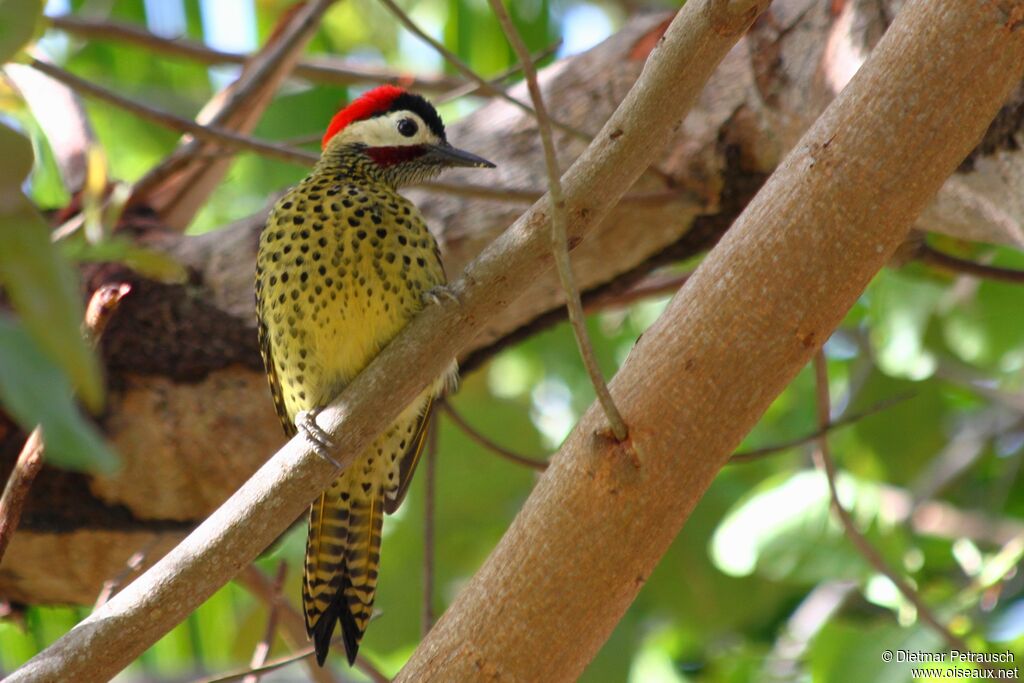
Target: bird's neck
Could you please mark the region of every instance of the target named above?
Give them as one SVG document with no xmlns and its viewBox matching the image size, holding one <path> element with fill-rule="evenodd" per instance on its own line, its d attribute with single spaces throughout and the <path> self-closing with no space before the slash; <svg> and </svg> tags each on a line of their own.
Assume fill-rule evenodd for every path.
<svg viewBox="0 0 1024 683">
<path fill-rule="evenodd" d="M 367 153 L 367 146 L 360 144 L 330 145 L 323 153 L 315 168 L 314 173 L 334 175 L 343 175 L 354 180 L 364 180 L 368 182 L 384 184 L 392 188 L 423 182 L 436 176 L 440 169 L 435 166 L 420 164 L 413 160 L 382 164 L 372 155 Z"/>
<path fill-rule="evenodd" d="M 396 186 L 386 169 L 379 166 L 369 157 L 365 153 L 365 147 L 361 145 L 334 145 L 324 151 L 314 169 L 314 174 L 335 175 L 341 175 L 354 180 L 364 180 L 369 182 L 386 184 L 392 187 Z"/>
</svg>

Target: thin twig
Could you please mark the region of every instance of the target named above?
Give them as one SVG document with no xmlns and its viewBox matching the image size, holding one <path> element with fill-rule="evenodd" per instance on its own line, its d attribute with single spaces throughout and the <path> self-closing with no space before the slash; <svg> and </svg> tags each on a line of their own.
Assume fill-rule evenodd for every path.
<svg viewBox="0 0 1024 683">
<path fill-rule="evenodd" d="M 103 582 L 101 589 L 94 604 L 93 609 L 97 609 L 101 607 L 115 595 L 125 584 L 128 578 L 142 566 L 151 550 L 156 546 L 160 539 L 159 534 L 155 534 L 142 547 L 131 555 L 121 569 L 114 577 Z"/>
<path fill-rule="evenodd" d="M 813 363 L 816 381 L 816 399 L 819 426 L 823 433 L 818 438 L 814 458 L 817 468 L 825 474 L 828 484 L 832 507 L 842 526 L 846 535 L 857 550 L 874 569 L 888 578 L 899 591 L 915 608 L 919 617 L 942 638 L 950 649 L 967 652 L 972 650 L 967 643 L 940 621 L 915 588 L 890 566 L 881 554 L 868 540 L 858 528 L 849 512 L 840 501 L 836 484 L 837 474 L 835 464 L 831 457 L 826 433 L 831 414 L 826 358 L 820 349 L 815 355 Z M 990 669 L 991 665 L 982 662 L 983 668 Z"/>
<path fill-rule="evenodd" d="M 173 131 L 190 134 L 197 138 L 221 144 L 228 147 L 257 152 L 268 157 L 308 167 L 317 161 L 318 155 L 308 152 L 234 133 L 217 128 L 199 124 L 192 120 L 156 109 L 116 93 L 55 66 L 33 58 L 29 65 L 63 83 L 75 91 L 94 97 Z"/>
<path fill-rule="evenodd" d="M 292 72 L 306 46 L 318 29 L 322 16 L 336 0 L 311 0 L 291 5 L 278 20 L 264 45 L 246 62 L 237 79 L 214 95 L 194 118 L 196 123 L 241 135 L 250 135 L 280 86 Z M 132 195 L 135 202 L 146 202 L 168 227 L 183 231 L 229 171 L 230 157 L 211 164 L 199 158 L 212 150 L 220 150 L 220 145 L 186 135 L 174 151 L 151 169 L 134 184 Z M 189 160 L 182 170 L 158 184 L 153 179 L 164 177 L 166 166 L 177 166 L 181 157 Z"/>
<path fill-rule="evenodd" d="M 490 84 L 488 80 L 478 74 L 455 54 L 420 28 L 393 0 L 380 0 L 392 13 L 405 28 L 432 47 L 436 51 L 458 71 L 478 85 L 481 94 L 499 98 L 519 108 L 529 115 L 539 120 L 537 111 L 528 104 L 513 97 L 503 90 Z M 589 142 L 592 138 L 588 134 L 569 125 L 551 120 L 551 124 L 572 135 Z M 532 60 L 527 51 L 526 57 L 519 57 L 525 75 L 527 63 L 532 67 Z"/>
<path fill-rule="evenodd" d="M 623 291 L 608 291 L 594 297 L 588 297 L 584 304 L 584 311 L 588 313 L 607 309 L 624 307 L 645 299 L 673 294 L 688 280 L 692 273 L 661 273 L 649 275 Z"/>
<path fill-rule="evenodd" d="M 279 605 L 282 634 L 292 647 L 308 640 L 305 630 L 304 618 L 294 606 L 273 590 L 273 585 L 269 578 L 254 565 L 250 565 L 235 577 L 236 581 L 254 595 L 269 605 L 275 603 Z M 355 665 L 376 683 L 388 683 L 389 679 L 363 656 L 359 654 Z M 333 682 L 334 678 L 329 669 L 320 667 L 311 659 L 308 663 L 310 679 L 324 683 Z M 310 648 L 304 656 L 311 655 L 314 649 Z M 340 637 L 331 642 L 336 644 L 340 643 Z"/>
<path fill-rule="evenodd" d="M 40 427 L 36 427 L 30 434 L 20 452 L 0 498 L 0 559 L 1 561 L 12 537 L 19 524 L 28 493 L 43 463 L 43 445 Z"/>
<path fill-rule="evenodd" d="M 453 88 L 440 96 L 433 98 L 433 102 L 438 105 L 466 96 L 470 96 L 482 91 L 481 87 L 474 83 L 465 83 Z M 320 131 L 287 139 L 284 144 L 294 147 L 320 143 L 324 132 Z M 517 63 L 487 81 L 492 88 L 499 88 L 505 80 L 519 73 L 523 68 Z M 427 90 L 412 77 L 395 76 L 388 78 L 377 78 L 376 82 L 388 80 L 401 82 L 405 87 Z M 538 63 L 554 53 L 561 44 L 560 40 L 533 56 L 534 63 Z M 528 193 L 523 203 L 531 203 L 541 196 L 541 192 Z M 147 36 L 152 36 L 158 40 L 163 40 L 145 31 L 129 27 L 133 31 L 137 31 Z M 479 187 L 485 198 L 491 197 L 486 192 L 491 188 Z M 671 198 L 678 197 L 678 193 L 662 193 Z M 295 68 L 296 75 L 302 70 L 303 63 Z M 452 194 L 460 194 L 457 189 L 461 186 L 455 185 Z M 241 64 L 244 60 L 240 57 L 236 62 Z M 167 41 L 176 45 L 179 41 Z M 196 44 L 201 49 L 208 49 L 203 46 Z M 210 63 L 218 63 L 215 59 Z M 217 54 L 231 54 L 215 52 Z M 470 189 L 467 193 L 474 191 Z"/>
<path fill-rule="evenodd" d="M 585 325 L 585 317 L 579 292 L 574 282 L 568 248 L 565 201 L 561 185 L 561 175 L 552 138 L 551 125 L 537 79 L 537 73 L 531 61 L 528 50 L 500 0 L 489 0 L 492 8 L 521 63 L 536 114 L 538 130 L 543 146 L 550 191 L 551 217 L 551 243 L 557 269 L 565 295 L 570 319 L 583 362 L 589 375 L 599 401 L 608 419 L 612 433 L 619 442 L 624 442 L 628 435 L 628 429 L 611 395 L 597 362 Z"/>
<path fill-rule="evenodd" d="M 217 50 L 202 43 L 184 38 L 170 39 L 158 36 L 133 24 L 108 20 L 100 20 L 71 15 L 46 18 L 50 26 L 73 35 L 90 39 L 118 40 L 145 48 L 152 51 L 191 59 L 207 65 L 230 64 L 244 64 L 251 59 L 251 55 Z M 356 85 L 395 82 L 420 90 L 433 92 L 464 87 L 457 79 L 443 74 L 424 76 L 377 66 L 354 64 L 327 56 L 319 56 L 300 61 L 293 70 L 293 75 L 315 82 L 332 85 Z"/>
<path fill-rule="evenodd" d="M 443 104 L 465 96 L 485 95 L 489 92 L 474 83 L 465 83 L 450 90 L 433 99 L 436 104 Z M 505 81 L 521 72 L 523 67 L 517 62 L 487 81 L 489 87 L 495 89 L 501 88 Z M 535 65 L 544 59 L 554 54 L 563 42 L 559 40 L 532 56 L 530 61 Z"/>
<path fill-rule="evenodd" d="M 19 524 L 30 489 L 43 464 L 44 446 L 41 428 L 37 426 L 28 436 L 17 458 L 0 497 L 0 561 L 3 556 Z M 87 306 L 83 324 L 83 336 L 94 344 L 98 342 L 111 316 L 123 297 L 131 290 L 129 285 L 120 283 L 102 286 L 94 292 Z"/>
<path fill-rule="evenodd" d="M 84 318 L 83 333 L 93 344 L 97 343 L 122 299 L 130 293 L 132 288 L 131 284 L 124 282 L 119 283 L 108 283 L 97 288 L 88 302 Z"/>
<path fill-rule="evenodd" d="M 447 194 L 504 202 L 527 204 L 532 204 L 544 195 L 543 190 L 512 188 L 496 186 L 483 186 L 465 183 L 454 183 L 438 181 L 430 181 L 416 185 L 425 189 Z M 629 193 L 622 197 L 620 203 L 651 205 L 661 205 L 679 201 L 684 198 L 681 192 L 674 190 Z M 306 141 L 306 137 L 288 141 L 293 144 L 300 144 Z"/>
<path fill-rule="evenodd" d="M 425 456 L 425 479 L 423 545 L 423 593 L 421 615 L 421 637 L 425 637 L 434 624 L 435 618 L 433 602 L 434 598 L 435 570 L 436 475 L 439 435 L 437 413 L 433 412 L 430 417 L 427 446 Z"/>
<path fill-rule="evenodd" d="M 252 675 L 259 675 L 271 672 L 296 662 L 311 658 L 314 652 L 313 646 L 307 646 L 290 655 L 278 658 L 257 667 L 249 667 L 222 674 L 196 679 L 192 683 L 228 683 L 245 679 Z M 340 642 L 340 637 L 336 641 Z"/>
<path fill-rule="evenodd" d="M 968 275 L 985 279 L 1016 284 L 1024 284 L 1024 271 L 1015 269 L 979 263 L 941 251 L 922 241 L 917 249 L 916 258 L 921 262 L 940 269 L 954 273 Z"/>
<path fill-rule="evenodd" d="M 537 459 L 521 455 L 501 446 L 473 428 L 453 407 L 446 399 L 439 403 L 440 407 L 459 428 L 472 440 L 503 458 L 520 465 L 542 472 L 548 467 L 548 463 Z"/>
<path fill-rule="evenodd" d="M 250 666 L 253 671 L 243 679 L 243 683 L 259 683 L 260 675 L 255 669 L 265 665 L 273 645 L 277 629 L 281 604 L 285 601 L 281 598 L 283 586 L 287 571 L 287 563 L 282 560 L 279 564 L 273 585 L 273 590 L 278 599 L 271 601 L 268 605 L 268 618 L 263 636 L 254 649 L 250 662 Z"/>
<path fill-rule="evenodd" d="M 264 602 L 270 610 L 277 603 L 279 611 L 279 623 L 283 637 L 287 645 L 293 648 L 301 648 L 293 656 L 275 660 L 274 669 L 308 657 L 308 661 L 305 662 L 309 679 L 318 683 L 335 683 L 335 678 L 330 669 L 318 666 L 310 656 L 314 651 L 313 647 L 303 647 L 308 640 L 303 617 L 291 603 L 284 599 L 280 592 L 275 593 L 273 583 L 256 565 L 249 565 L 238 574 L 234 580 L 254 596 Z M 228 681 L 243 677 L 251 671 L 247 669 L 231 675 Z M 262 666 L 261 671 L 271 670 Z"/>
<path fill-rule="evenodd" d="M 268 84 L 272 85 L 280 78 L 286 77 L 297 62 L 297 52 L 301 50 L 316 30 L 323 15 L 336 0 L 313 0 L 292 6 L 285 14 L 282 23 L 268 40 L 268 44 L 248 61 L 239 78 L 229 86 L 226 100 L 207 123 L 217 126 L 226 125 L 231 117 L 240 110 L 248 107 L 253 100 L 260 98 Z"/>
<path fill-rule="evenodd" d="M 893 397 L 886 398 L 861 411 L 847 415 L 833 421 L 829 421 L 824 427 L 818 427 L 815 431 L 800 437 L 784 442 L 761 448 L 735 452 L 729 460 L 727 464 L 739 464 L 748 463 L 760 460 L 766 457 L 817 441 L 823 436 L 860 421 L 868 417 L 888 409 L 913 397 L 911 392 Z"/>
</svg>

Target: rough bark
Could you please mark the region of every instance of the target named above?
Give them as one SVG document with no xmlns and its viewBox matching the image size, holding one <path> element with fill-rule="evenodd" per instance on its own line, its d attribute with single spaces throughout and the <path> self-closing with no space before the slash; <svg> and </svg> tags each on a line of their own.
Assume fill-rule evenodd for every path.
<svg viewBox="0 0 1024 683">
<path fill-rule="evenodd" d="M 127 559 L 153 536 L 172 542 L 222 502 L 282 441 L 262 375 L 253 328 L 251 280 L 260 215 L 198 238 L 168 235 L 139 216 L 133 226 L 147 243 L 163 245 L 192 267 L 193 280 L 185 287 L 139 283 L 109 326 L 104 352 L 113 391 L 104 429 L 127 463 L 117 477 L 93 478 L 43 469 L 21 526 L 0 569 L 0 596 L 24 602 L 92 602 L 103 581 L 119 572 Z M 646 173 L 632 193 L 658 194 L 660 200 L 625 200 L 573 252 L 574 270 L 583 288 L 592 289 L 612 280 L 640 276 L 654 265 L 687 256 L 715 242 L 786 153 L 850 77 L 891 20 L 900 2 L 778 0 L 724 60 L 685 122 L 659 141 L 658 171 Z M 918 227 L 1024 245 L 1024 202 L 1014 190 L 1024 179 L 1024 155 L 1016 146 L 1024 98 L 1019 92 L 1012 97 L 983 140 L 920 218 Z M 591 51 L 542 71 L 542 85 L 555 117 L 580 129 L 596 131 L 627 92 L 668 19 L 660 14 L 633 20 L 618 34 Z M 536 190 L 544 186 L 535 123 L 510 105 L 495 102 L 450 127 L 450 139 L 500 162 L 494 186 Z M 416 191 L 415 198 L 438 233 L 449 274 L 456 274 L 521 212 L 526 204 Z M 475 364 L 497 339 L 510 340 L 530 321 L 550 319 L 560 300 L 554 275 L 539 278 L 487 326 L 461 358 Z M 24 438 L 0 423 L 0 477 L 5 475 Z M 563 167 L 581 152 L 582 141 L 556 134 Z M 73 547 L 84 560 L 81 567 L 54 566 L 43 559 Z M 107 268 L 93 272 L 92 285 L 114 276 Z M 479 182 L 479 178 L 454 176 L 446 181 Z M 91 550 L 97 533 L 105 542 Z"/>
<path fill-rule="evenodd" d="M 58 680 L 91 681 L 111 678 L 245 566 L 337 475 L 336 469 L 301 437 L 295 437 L 189 536 L 149 570 L 6 680 Z M 549 203 L 546 196 L 522 215 L 510 229 L 482 253 L 451 286 L 453 300 L 445 299 L 423 310 L 317 419 L 336 444 L 343 464 L 347 464 L 435 378 L 444 373 L 452 357 L 464 349 L 491 317 L 502 310 L 530 281 L 553 266 L 547 229 Z M 768 0 L 690 0 L 674 21 L 649 59 L 640 80 L 582 156 L 563 176 L 568 236 L 577 241 L 602 220 L 649 163 L 653 146 L 691 108 L 708 76 Z"/>
<path fill-rule="evenodd" d="M 611 632 L 733 449 L 833 330 L 873 276 L 895 250 L 941 184 L 971 150 L 1024 70 L 1024 2 L 987 3 L 958 0 L 911 0 L 860 73 L 804 137 L 658 320 L 643 336 L 613 382 L 615 397 L 627 420 L 640 463 L 636 468 L 618 445 L 601 436 L 601 410 L 593 405 L 558 453 L 502 541 L 417 650 L 396 681 L 450 680 L 499 681 L 574 681 Z"/>
</svg>

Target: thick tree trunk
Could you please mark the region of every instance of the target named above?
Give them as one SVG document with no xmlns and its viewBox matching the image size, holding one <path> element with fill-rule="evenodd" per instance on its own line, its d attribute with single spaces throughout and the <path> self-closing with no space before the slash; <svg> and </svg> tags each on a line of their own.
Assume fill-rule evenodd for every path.
<svg viewBox="0 0 1024 683">
<path fill-rule="evenodd" d="M 308 440 L 297 435 L 174 550 L 65 635 L 10 676 L 8 681 L 104 681 L 114 676 L 256 557 L 338 473 L 328 460 L 315 454 Z M 453 296 L 426 308 L 364 369 L 332 404 L 319 414 L 318 421 L 335 443 L 343 466 L 348 464 L 430 383 L 447 369 L 451 358 L 464 350 L 489 320 L 506 308 L 530 281 L 553 267 L 548 227 L 550 202 L 545 196 L 519 218 L 512 227 L 474 260 L 451 286 Z M 654 146 L 691 108 L 711 72 L 768 0 L 693 0 L 684 7 L 650 57 L 639 81 L 579 160 L 563 176 L 567 237 L 577 242 L 599 223 L 650 163 Z"/>
<path fill-rule="evenodd" d="M 639 464 L 635 466 L 621 446 L 600 435 L 605 421 L 597 405 L 590 409 L 555 458 L 502 541 L 417 650 L 396 681 L 454 680 L 491 681 L 574 681 L 603 644 L 723 464 L 756 421 L 826 339 L 903 238 L 945 180 L 975 144 L 1024 69 L 1024 2 L 980 3 L 957 0 L 911 0 L 860 73 L 803 138 L 656 323 L 643 336 L 613 382 L 614 397 L 628 423 Z"/>
<path fill-rule="evenodd" d="M 264 218 L 257 216 L 201 237 L 168 236 L 140 221 L 136 227 L 148 243 L 161 244 L 192 267 L 195 281 L 184 287 L 139 282 L 108 328 L 104 348 L 113 392 L 103 428 L 126 461 L 118 476 L 100 479 L 45 469 L 34 487 L 31 503 L 0 569 L 0 596 L 23 602 L 92 602 L 103 581 L 120 572 L 129 556 L 144 547 L 151 562 L 221 502 L 282 442 L 256 350 L 251 286 L 256 237 Z M 644 273 L 654 264 L 689 256 L 717 239 L 808 126 L 847 82 L 888 25 L 899 2 L 778 0 L 722 63 L 686 121 L 662 141 L 657 170 L 646 172 L 628 197 L 573 251 L 574 271 L 585 290 Z M 1024 155 L 1014 141 L 1024 110 L 1024 95 L 1014 95 L 986 136 L 917 222 L 920 228 L 1024 245 L 1024 203 L 1016 190 L 1024 176 Z M 545 94 L 557 119 L 595 133 L 630 88 L 669 16 L 640 17 L 596 49 L 546 69 L 542 75 Z M 449 128 L 451 139 L 500 162 L 494 185 L 525 190 L 542 190 L 542 164 L 534 122 L 512 106 L 496 101 Z M 526 203 L 417 191 L 415 198 L 438 233 L 449 274 L 454 276 L 525 208 Z M 462 360 L 489 347 L 556 308 L 561 299 L 554 275 L 539 278 L 482 331 Z M 0 476 L 5 476 L 20 447 L 22 436 L 0 425 Z M 567 166 L 585 147 L 582 140 L 558 134 L 561 162 Z M 92 272 L 92 285 L 112 276 L 108 268 Z M 453 175 L 446 182 L 479 182 L 479 178 Z M 77 562 L 52 563 L 66 553 Z"/>
</svg>

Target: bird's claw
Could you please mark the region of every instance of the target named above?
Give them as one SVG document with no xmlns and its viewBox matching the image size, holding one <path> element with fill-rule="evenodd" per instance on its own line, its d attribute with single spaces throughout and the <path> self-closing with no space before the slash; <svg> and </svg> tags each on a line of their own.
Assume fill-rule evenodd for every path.
<svg viewBox="0 0 1024 683">
<path fill-rule="evenodd" d="M 341 465 L 332 457 L 331 451 L 337 447 L 326 432 L 317 424 L 316 419 L 319 411 L 310 410 L 300 412 L 296 415 L 295 424 L 296 428 L 313 447 L 316 453 L 339 469 Z"/>
<path fill-rule="evenodd" d="M 438 285 L 423 293 L 422 299 L 425 304 L 429 303 L 436 305 L 440 304 L 442 299 L 446 299 L 455 303 L 459 303 L 458 297 L 448 285 Z"/>
</svg>

